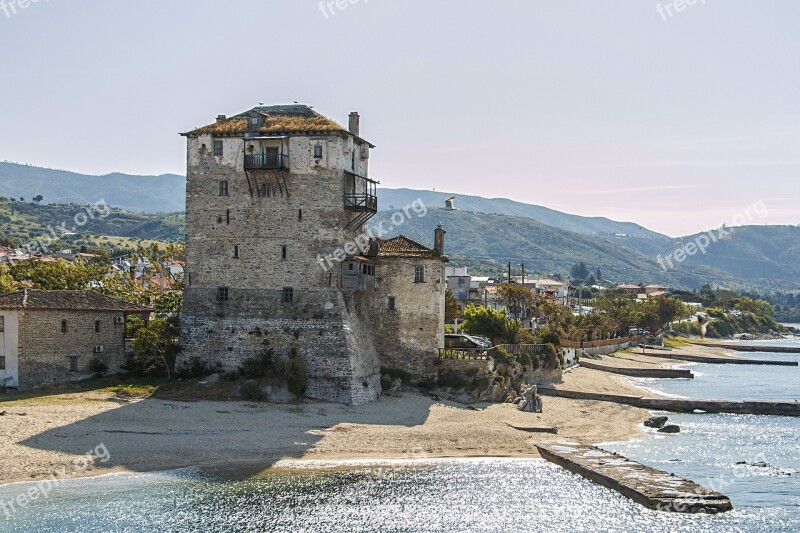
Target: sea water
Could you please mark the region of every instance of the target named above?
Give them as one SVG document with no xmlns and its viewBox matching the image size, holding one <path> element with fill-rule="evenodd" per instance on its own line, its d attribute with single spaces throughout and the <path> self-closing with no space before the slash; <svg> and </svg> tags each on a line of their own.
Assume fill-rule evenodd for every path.
<svg viewBox="0 0 800 533">
<path fill-rule="evenodd" d="M 163 532 L 182 531 L 395 532 L 616 531 L 622 532 L 709 531 L 800 531 L 800 419 L 746 415 L 670 415 L 670 421 L 681 426 L 681 434 L 667 435 L 650 432 L 642 439 L 603 446 L 660 469 L 679 474 L 722 491 L 731 498 L 736 510 L 722 515 L 683 515 L 652 511 L 540 459 L 454 459 L 374 462 L 366 461 L 295 463 L 278 463 L 271 473 L 248 479 L 205 474 L 193 469 L 162 473 L 116 475 L 69 481 L 42 498 L 6 516 L 0 509 L 0 531 L 98 531 Z M 691 364 L 696 380 L 649 380 L 641 384 L 676 395 L 709 398 L 770 398 L 793 399 L 799 394 L 800 368 Z M 0 502 L 9 501 L 36 485 L 25 483 L 0 486 Z M 793 359 L 797 355 L 747 353 L 748 357 Z"/>
</svg>

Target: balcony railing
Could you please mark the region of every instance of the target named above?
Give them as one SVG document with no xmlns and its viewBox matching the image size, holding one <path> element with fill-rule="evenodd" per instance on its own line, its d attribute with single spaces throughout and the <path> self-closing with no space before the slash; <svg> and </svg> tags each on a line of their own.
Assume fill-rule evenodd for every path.
<svg viewBox="0 0 800 533">
<path fill-rule="evenodd" d="M 344 197 L 345 204 L 345 208 L 350 210 L 361 211 L 377 212 L 377 196 L 369 194 L 352 194 L 346 193 Z"/>
<path fill-rule="evenodd" d="M 247 170 L 270 170 L 285 169 L 289 159 L 282 154 L 268 153 L 262 153 L 260 154 L 246 154 L 244 160 L 244 168 Z"/>
</svg>

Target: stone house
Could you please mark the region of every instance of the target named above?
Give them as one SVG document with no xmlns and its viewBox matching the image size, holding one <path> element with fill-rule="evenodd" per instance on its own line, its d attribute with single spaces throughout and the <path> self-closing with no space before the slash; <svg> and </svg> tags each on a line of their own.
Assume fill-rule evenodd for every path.
<svg viewBox="0 0 800 533">
<path fill-rule="evenodd" d="M 0 385 L 25 389 L 49 383 L 84 377 L 92 373 L 89 367 L 93 359 L 103 362 L 113 374 L 118 372 L 124 362 L 126 321 L 129 315 L 147 316 L 150 310 L 92 291 L 50 291 L 27 289 L 0 295 Z"/>
<path fill-rule="evenodd" d="M 186 289 L 182 314 L 182 343 L 186 357 L 195 356 L 226 370 L 235 370 L 246 360 L 270 354 L 303 359 L 309 372 L 308 397 L 351 404 L 363 403 L 379 397 L 381 366 L 395 365 L 399 353 L 411 360 L 436 359 L 436 350 L 443 342 L 443 326 L 437 326 L 444 300 L 443 251 L 401 241 L 414 250 L 392 251 L 397 242 L 372 239 L 365 224 L 378 211 L 377 182 L 367 175 L 372 144 L 360 136 L 360 116 L 351 112 L 347 129 L 305 105 L 260 106 L 232 117 L 218 116 L 216 122 L 183 134 L 187 138 Z M 388 351 L 385 332 L 390 327 L 404 339 Z M 408 282 L 409 288 L 393 285 L 397 278 Z M 414 284 L 420 268 L 425 281 Z M 422 321 L 415 329 L 410 324 L 416 320 Z"/>
</svg>

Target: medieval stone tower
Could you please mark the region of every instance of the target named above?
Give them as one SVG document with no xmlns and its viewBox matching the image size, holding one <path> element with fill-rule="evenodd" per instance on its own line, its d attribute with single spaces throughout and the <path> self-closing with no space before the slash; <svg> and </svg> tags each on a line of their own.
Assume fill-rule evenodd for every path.
<svg viewBox="0 0 800 533">
<path fill-rule="evenodd" d="M 308 397 L 352 404 L 368 402 L 380 395 L 380 369 L 369 318 L 359 317 L 345 302 L 340 263 L 328 268 L 317 260 L 344 248 L 350 256 L 366 221 L 377 212 L 376 182 L 367 177 L 371 144 L 360 137 L 358 113 L 351 113 L 347 130 L 305 105 L 260 106 L 234 117 L 219 116 L 214 123 L 184 134 L 187 139 L 187 184 L 186 243 L 188 283 L 182 316 L 182 340 L 186 356 L 196 356 L 230 370 L 270 349 L 278 356 L 301 357 L 306 362 L 310 379 Z M 375 284 L 372 266 L 359 267 L 357 283 L 361 288 Z"/>
</svg>

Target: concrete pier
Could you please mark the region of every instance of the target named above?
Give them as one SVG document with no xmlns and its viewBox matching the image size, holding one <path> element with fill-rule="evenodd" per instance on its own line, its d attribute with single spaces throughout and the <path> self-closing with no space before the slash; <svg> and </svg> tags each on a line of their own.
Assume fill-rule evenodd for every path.
<svg viewBox="0 0 800 533">
<path fill-rule="evenodd" d="M 587 361 L 584 359 L 578 363 L 581 367 L 634 377 L 657 378 L 694 378 L 694 374 L 690 370 L 674 369 L 648 368 L 620 367 L 609 366 Z"/>
<path fill-rule="evenodd" d="M 733 506 L 727 496 L 686 479 L 641 464 L 621 456 L 595 447 L 572 442 L 557 442 L 557 443 L 537 445 L 540 454 L 543 458 L 596 483 L 620 493 L 630 499 L 651 509 L 670 512 L 715 514 L 732 510 Z"/>
<path fill-rule="evenodd" d="M 777 346 L 767 345 L 747 345 L 728 343 L 723 343 L 695 342 L 691 344 L 702 346 L 715 347 L 729 349 L 736 351 L 753 352 L 780 353 L 800 353 L 800 347 Z"/>
<path fill-rule="evenodd" d="M 665 353 L 660 352 L 656 354 L 649 354 L 645 353 L 640 355 L 647 355 L 664 359 L 684 360 L 682 361 L 716 364 L 756 365 L 769 366 L 798 366 L 798 361 L 776 361 L 752 359 L 748 359 L 732 357 L 727 358 L 721 357 L 715 357 L 699 356 L 687 354 Z"/>
<path fill-rule="evenodd" d="M 782 416 L 800 416 L 800 403 L 788 401 L 738 401 L 659 398 L 649 398 L 637 396 L 608 394 L 539 387 L 537 392 L 541 395 L 586 400 L 604 401 L 637 407 L 671 412 L 692 413 L 698 410 L 711 413 L 750 414 Z"/>
</svg>

